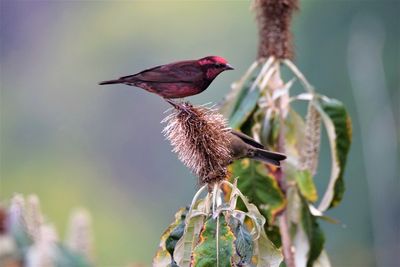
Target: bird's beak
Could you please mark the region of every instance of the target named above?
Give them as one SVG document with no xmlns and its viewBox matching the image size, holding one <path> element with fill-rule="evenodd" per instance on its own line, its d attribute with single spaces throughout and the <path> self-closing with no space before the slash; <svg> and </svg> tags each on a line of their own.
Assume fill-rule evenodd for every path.
<svg viewBox="0 0 400 267">
<path fill-rule="evenodd" d="M 234 70 L 234 69 L 230 64 L 226 64 L 225 69 L 228 70 Z"/>
</svg>

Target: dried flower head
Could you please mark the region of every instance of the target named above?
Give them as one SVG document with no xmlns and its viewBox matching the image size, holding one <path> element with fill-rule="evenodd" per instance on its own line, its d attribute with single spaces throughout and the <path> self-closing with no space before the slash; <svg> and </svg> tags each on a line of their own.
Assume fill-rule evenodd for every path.
<svg viewBox="0 0 400 267">
<path fill-rule="evenodd" d="M 304 141 L 300 155 L 300 168 L 304 170 L 309 170 L 312 175 L 315 175 L 317 170 L 319 153 L 320 149 L 321 124 L 321 117 L 319 113 L 311 102 L 308 107 L 308 110 L 306 118 L 305 129 L 305 137 Z"/>
<path fill-rule="evenodd" d="M 25 221 L 28 233 L 33 240 L 37 240 L 39 238 L 42 224 L 43 224 L 43 216 L 41 212 L 39 198 L 35 195 L 29 195 L 27 198 L 26 205 L 26 209 L 24 217 L 25 217 Z"/>
<path fill-rule="evenodd" d="M 200 184 L 207 183 L 212 183 L 225 178 L 227 173 L 226 167 L 231 160 L 229 145 L 229 129 L 226 121 L 224 117 L 213 109 L 202 106 L 195 107 L 186 101 L 186 103 L 176 104 L 171 114 L 162 121 L 168 123 L 163 132 L 173 147 L 173 152 L 177 153 L 179 158 L 193 173 L 199 177 Z"/>
<path fill-rule="evenodd" d="M 27 232 L 26 228 L 25 215 L 26 209 L 25 204 L 25 200 L 23 196 L 19 194 L 15 194 L 12 198 L 11 201 L 6 222 L 6 226 L 7 230 L 11 233 L 13 233 L 17 232 L 19 228 L 21 229 L 25 229 Z"/>
<path fill-rule="evenodd" d="M 258 59 L 273 56 L 279 59 L 289 59 L 293 57 L 293 46 L 292 35 L 290 31 L 290 25 L 293 11 L 298 9 L 298 0 L 254 0 L 253 8 L 256 14 L 256 19 L 258 23 L 259 33 L 259 42 Z"/>
<path fill-rule="evenodd" d="M 57 259 L 57 248 L 58 236 L 55 229 L 53 225 L 49 224 L 43 224 L 40 228 L 39 234 L 33 245 L 29 247 L 26 256 L 26 260 L 27 266 L 31 266 L 54 267 L 58 265 L 56 263 Z"/>
<path fill-rule="evenodd" d="M 69 248 L 80 253 L 85 256 L 89 259 L 92 259 L 92 246 L 93 248 L 92 234 L 91 217 L 88 211 L 82 208 L 76 210 L 71 214 L 70 219 L 68 232 L 67 239 L 67 244 Z"/>
</svg>

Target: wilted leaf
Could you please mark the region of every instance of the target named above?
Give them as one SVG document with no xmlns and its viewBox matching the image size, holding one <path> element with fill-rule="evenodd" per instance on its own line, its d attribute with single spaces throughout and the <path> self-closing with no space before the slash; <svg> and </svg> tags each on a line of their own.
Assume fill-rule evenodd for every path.
<svg viewBox="0 0 400 267">
<path fill-rule="evenodd" d="M 315 104 L 317 109 L 320 113 L 328 134 L 329 141 L 331 149 L 332 167 L 330 180 L 326 191 L 318 208 L 319 210 L 324 211 L 329 208 L 337 205 L 341 201 L 345 189 L 344 186 L 343 175 L 347 157 L 351 142 L 351 136 L 352 132 L 351 127 L 351 120 L 344 106 L 340 101 L 323 97 L 320 102 L 320 105 Z"/>
<path fill-rule="evenodd" d="M 255 243 L 255 245 L 257 249 L 256 253 L 255 253 L 257 257 L 257 267 L 276 267 L 280 266 L 281 262 L 282 262 L 283 258 L 281 251 L 275 247 L 273 243 L 269 240 L 265 232 L 263 230 L 259 238 Z"/>
<path fill-rule="evenodd" d="M 176 214 L 175 213 L 175 218 L 174 222 L 170 225 L 168 227 L 164 232 L 161 237 L 159 248 L 156 253 L 153 259 L 153 266 L 166 266 L 165 263 L 171 263 L 172 259 L 173 252 L 175 248 L 177 242 L 180 237 L 180 231 L 182 228 L 182 233 L 183 235 L 184 222 L 187 212 L 187 208 L 180 208 Z"/>
<path fill-rule="evenodd" d="M 280 251 L 268 237 L 265 231 L 265 225 L 266 221 L 265 217 L 261 214 L 258 208 L 253 204 L 249 202 L 246 196 L 244 196 L 234 185 L 233 193 L 238 195 L 241 199 L 244 206 L 247 209 L 246 216 L 252 220 L 247 220 L 245 223 L 249 230 L 251 229 L 251 234 L 253 238 L 253 247 L 254 245 L 252 264 L 255 264 L 260 267 L 269 266 L 278 266 L 282 260 L 282 255 Z"/>
<path fill-rule="evenodd" d="M 204 217 L 205 216 L 200 215 L 191 217 L 182 237 L 180 238 L 175 247 L 173 257 L 179 267 L 189 267 L 191 262 L 191 257 L 194 246 L 197 244 L 199 235 L 203 225 Z"/>
<path fill-rule="evenodd" d="M 286 206 L 286 200 L 275 179 L 267 174 L 268 172 L 264 164 L 256 161 L 252 161 L 248 159 L 244 159 L 239 161 L 235 161 L 231 166 L 232 177 L 239 177 L 238 182 L 238 188 L 248 198 L 250 202 L 255 204 L 262 213 L 267 217 L 269 221 L 273 220 L 277 213 L 281 211 Z"/>
<path fill-rule="evenodd" d="M 166 240 L 165 244 L 166 246 L 167 251 L 171 254 L 169 255 L 173 255 L 173 254 L 176 244 L 178 241 L 182 236 L 184 232 L 185 223 L 184 219 L 186 218 L 183 215 L 180 224 L 175 227 Z"/>
<path fill-rule="evenodd" d="M 304 132 L 305 124 L 303 118 L 293 109 L 289 109 L 289 113 L 285 121 L 285 153 L 289 156 L 295 157 L 299 157 L 299 151 L 302 144 L 298 141 L 304 139 Z"/>
<path fill-rule="evenodd" d="M 231 265 L 231 259 L 233 255 L 234 251 L 234 242 L 235 238 L 230 228 L 227 224 L 225 220 L 224 216 L 219 216 L 217 219 L 209 218 L 205 223 L 200 235 L 200 240 L 198 245 L 194 248 L 193 255 L 193 259 L 192 266 L 201 267 L 211 266 L 230 267 Z"/>
<path fill-rule="evenodd" d="M 238 226 L 235 230 L 235 235 L 236 239 L 234 243 L 235 244 L 236 252 L 240 258 L 240 260 L 239 264 L 241 265 L 245 264 L 249 264 L 251 261 L 253 253 L 253 242 L 252 237 L 251 235 L 243 224 L 239 222 Z"/>
<path fill-rule="evenodd" d="M 316 201 L 318 197 L 316 188 L 312 177 L 309 171 L 308 170 L 304 170 L 302 171 L 298 171 L 296 177 L 296 181 L 299 188 L 301 194 L 309 201 L 314 202 Z"/>
<path fill-rule="evenodd" d="M 160 250 L 157 250 L 156 254 L 153 258 L 152 266 L 155 267 L 162 267 L 169 266 L 173 260 L 172 260 L 171 256 L 168 251 L 158 249 Z"/>
<path fill-rule="evenodd" d="M 302 204 L 301 196 L 300 196 L 298 187 L 290 186 L 287 190 L 286 194 L 288 203 L 286 208 L 286 212 L 288 216 L 288 220 L 291 224 L 295 225 L 299 224 L 301 220 Z"/>
</svg>

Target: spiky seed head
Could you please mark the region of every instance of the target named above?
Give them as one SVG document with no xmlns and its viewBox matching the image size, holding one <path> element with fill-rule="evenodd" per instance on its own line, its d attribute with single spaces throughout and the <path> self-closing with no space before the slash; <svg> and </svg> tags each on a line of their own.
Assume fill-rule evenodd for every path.
<svg viewBox="0 0 400 267">
<path fill-rule="evenodd" d="M 215 110 L 211 108 L 203 106 L 195 107 L 187 102 L 176 105 L 171 114 L 166 117 L 163 121 L 168 125 L 164 128 L 163 132 L 173 147 L 173 152 L 177 153 L 179 158 L 199 179 L 200 184 L 208 183 L 210 184 L 225 178 L 227 174 L 227 166 L 231 160 L 231 155 L 229 147 L 229 130 L 225 118 Z"/>
</svg>

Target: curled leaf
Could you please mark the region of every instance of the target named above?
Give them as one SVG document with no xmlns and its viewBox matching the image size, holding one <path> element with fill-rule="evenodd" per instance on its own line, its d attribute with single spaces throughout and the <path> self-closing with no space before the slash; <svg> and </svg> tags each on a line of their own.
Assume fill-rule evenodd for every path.
<svg viewBox="0 0 400 267">
<path fill-rule="evenodd" d="M 236 110 L 232 115 L 229 120 L 229 123 L 231 127 L 235 129 L 239 129 L 242 125 L 249 117 L 256 107 L 257 103 L 258 100 L 261 94 L 259 90 L 255 90 L 251 91 L 248 91 Z"/>
<path fill-rule="evenodd" d="M 352 131 L 351 124 L 351 120 L 344 106 L 340 101 L 323 97 L 321 100 L 319 105 L 315 104 L 316 108 L 320 114 L 326 128 L 329 140 L 331 151 L 332 166 L 331 170 L 331 174 L 328 186 L 319 206 L 318 209 L 324 211 L 329 208 L 337 205 L 341 201 L 345 189 L 343 177 L 345 167 L 348 153 L 350 148 Z"/>
<path fill-rule="evenodd" d="M 202 215 L 195 214 L 195 216 L 191 216 L 190 220 L 186 220 L 187 223 L 184 232 L 182 236 L 177 243 L 175 247 L 173 257 L 179 267 L 189 267 L 191 263 L 191 257 L 194 246 L 197 244 L 200 231 L 201 231 L 204 221 L 204 216 Z"/>
<path fill-rule="evenodd" d="M 185 220 L 187 209 L 185 208 L 180 208 L 175 215 L 175 219 L 173 223 L 171 223 L 161 236 L 159 247 L 153 259 L 153 266 L 158 266 L 160 267 L 165 266 L 173 261 L 173 252 L 175 248 L 176 244 L 175 240 L 178 235 L 175 231 L 172 238 L 171 236 L 175 229 L 179 227 Z"/>
<path fill-rule="evenodd" d="M 253 242 L 252 237 L 251 235 L 243 224 L 239 222 L 235 230 L 235 235 L 236 239 L 234 243 L 235 244 L 236 252 L 240 258 L 240 263 L 239 261 L 238 265 L 241 266 L 245 264 L 250 264 L 253 254 Z"/>
</svg>

